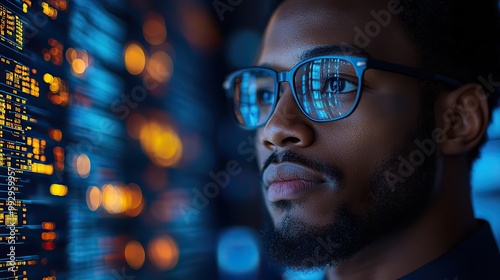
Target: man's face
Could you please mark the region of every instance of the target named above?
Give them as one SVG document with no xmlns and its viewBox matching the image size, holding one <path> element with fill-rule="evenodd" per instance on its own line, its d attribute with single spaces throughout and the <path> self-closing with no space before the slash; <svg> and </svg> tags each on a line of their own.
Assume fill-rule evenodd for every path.
<svg viewBox="0 0 500 280">
<path fill-rule="evenodd" d="M 397 185 L 390 184 L 385 176 L 389 170 L 397 176 L 401 157 L 408 159 L 409 154 L 417 148 L 413 142 L 417 139 L 423 140 L 433 124 L 432 117 L 424 112 L 421 81 L 393 73 L 369 69 L 364 76 L 364 87 L 358 107 L 349 117 L 333 122 L 320 123 L 309 120 L 299 109 L 293 97 L 288 83 L 282 83 L 279 100 L 275 112 L 266 125 L 257 132 L 257 147 L 259 163 L 262 172 L 264 199 L 271 218 L 270 224 L 264 235 L 264 242 L 272 257 L 284 265 L 300 268 L 333 265 L 348 258 L 374 240 L 403 226 L 422 212 L 430 196 L 434 174 L 434 158 L 427 158 L 423 164 L 415 167 L 415 172 Z M 390 19 L 385 18 L 384 26 L 379 23 L 379 29 L 372 27 L 377 21 L 373 14 L 382 10 L 388 11 L 388 1 L 351 1 L 291 0 L 284 3 L 269 23 L 257 65 L 266 65 L 277 71 L 287 71 L 302 60 L 304 56 L 337 54 L 348 55 L 369 55 L 376 59 L 418 68 L 419 57 L 416 46 L 405 32 L 392 8 Z M 363 44 L 362 53 L 352 49 L 344 53 L 333 53 L 333 46 L 355 46 L 358 30 L 365 32 L 367 24 L 372 25 L 368 44 Z"/>
</svg>

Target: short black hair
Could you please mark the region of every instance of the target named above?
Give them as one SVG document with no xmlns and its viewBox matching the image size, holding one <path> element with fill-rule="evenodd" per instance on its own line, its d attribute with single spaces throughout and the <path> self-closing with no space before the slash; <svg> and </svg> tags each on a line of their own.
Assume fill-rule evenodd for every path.
<svg viewBox="0 0 500 280">
<path fill-rule="evenodd" d="M 484 80 L 500 81 L 500 27 L 499 4 L 498 0 L 465 1 L 461 0 L 401 0 L 402 11 L 399 15 L 404 26 L 416 42 L 421 52 L 422 67 L 429 70 L 449 75 L 465 83 L 473 82 L 481 84 Z M 490 109 L 490 122 L 493 110 L 498 106 L 499 96 L 499 88 L 483 85 L 488 96 L 488 105 Z M 471 165 L 479 155 L 479 150 L 486 140 L 485 136 L 481 142 L 469 155 L 469 161 Z"/>
</svg>

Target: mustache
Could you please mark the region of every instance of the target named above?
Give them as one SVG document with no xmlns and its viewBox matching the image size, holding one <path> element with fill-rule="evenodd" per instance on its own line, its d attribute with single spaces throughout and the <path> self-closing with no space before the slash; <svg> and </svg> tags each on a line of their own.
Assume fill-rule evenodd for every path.
<svg viewBox="0 0 500 280">
<path fill-rule="evenodd" d="M 326 175 L 330 179 L 333 181 L 341 182 L 343 176 L 340 168 L 336 166 L 330 165 L 325 164 L 305 157 L 297 153 L 288 150 L 281 152 L 273 152 L 265 161 L 262 169 L 260 173 L 261 182 L 262 180 L 264 171 L 273 163 L 289 162 L 302 165 L 308 168 L 319 172 Z"/>
</svg>

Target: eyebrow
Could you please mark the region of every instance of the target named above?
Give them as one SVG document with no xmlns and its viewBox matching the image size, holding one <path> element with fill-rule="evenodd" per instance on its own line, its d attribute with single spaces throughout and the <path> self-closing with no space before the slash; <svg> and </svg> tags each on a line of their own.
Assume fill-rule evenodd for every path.
<svg viewBox="0 0 500 280">
<path fill-rule="evenodd" d="M 352 45 L 345 43 L 341 44 L 323 46 L 319 46 L 305 51 L 301 54 L 300 59 L 304 60 L 318 56 L 329 55 L 350 55 L 357 56 L 372 57 L 368 53 L 361 49 Z"/>
<path fill-rule="evenodd" d="M 311 58 L 319 56 L 332 55 L 346 55 L 366 57 L 371 58 L 371 56 L 365 51 L 357 47 L 350 44 L 344 43 L 340 43 L 342 44 L 330 45 L 318 46 L 307 50 L 303 52 L 300 56 L 301 61 Z M 263 67 L 272 68 L 270 64 L 264 63 L 259 65 L 259 66 Z"/>
</svg>

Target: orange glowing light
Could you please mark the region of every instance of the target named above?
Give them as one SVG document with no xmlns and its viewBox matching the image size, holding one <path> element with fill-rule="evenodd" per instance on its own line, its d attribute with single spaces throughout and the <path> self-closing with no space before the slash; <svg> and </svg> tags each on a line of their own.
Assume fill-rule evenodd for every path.
<svg viewBox="0 0 500 280">
<path fill-rule="evenodd" d="M 67 2 L 63 0 L 64 1 L 60 1 L 59 4 L 59 8 L 61 11 L 65 11 L 67 8 Z"/>
<path fill-rule="evenodd" d="M 43 222 L 42 225 L 42 229 L 47 230 L 54 230 L 55 228 L 55 223 L 51 222 Z"/>
<path fill-rule="evenodd" d="M 65 55 L 66 59 L 69 63 L 71 63 L 77 58 L 77 54 L 76 50 L 72 48 L 68 48 L 66 51 Z"/>
<path fill-rule="evenodd" d="M 51 250 L 55 249 L 55 243 L 52 241 L 48 241 L 50 242 L 43 242 L 42 247 L 45 250 Z"/>
<path fill-rule="evenodd" d="M 125 213 L 128 217 L 135 217 L 137 216 L 143 211 L 144 207 L 144 203 L 142 200 L 139 206 L 135 208 L 131 208 L 126 210 Z"/>
<path fill-rule="evenodd" d="M 144 204 L 143 197 L 141 189 L 137 184 L 133 183 L 132 183 L 127 186 L 124 189 L 130 202 L 129 202 L 127 206 L 128 206 L 125 212 L 126 215 L 130 217 L 135 217 L 139 215 L 142 211 L 144 207 Z"/>
<path fill-rule="evenodd" d="M 71 62 L 72 69 L 76 74 L 80 75 L 84 73 L 87 67 L 87 66 L 84 60 L 79 58 L 75 58 L 77 59 L 74 59 L 72 63 Z"/>
<path fill-rule="evenodd" d="M 153 12 L 148 14 L 145 18 L 143 26 L 143 31 L 144 37 L 149 44 L 153 45 L 160 45 L 166 40 L 167 34 L 164 18 L 160 15 Z"/>
<path fill-rule="evenodd" d="M 62 131 L 58 129 L 51 129 L 49 133 L 49 134 L 51 138 L 52 139 L 58 142 L 62 140 Z"/>
<path fill-rule="evenodd" d="M 153 121 L 141 129 L 140 138 L 141 145 L 146 154 L 150 157 L 153 162 L 159 166 L 166 167 L 172 166 L 178 163 L 182 156 L 182 143 L 176 132 L 170 127 Z"/>
<path fill-rule="evenodd" d="M 152 264 L 162 270 L 169 270 L 175 267 L 177 264 L 179 256 L 179 252 L 178 247 L 175 241 L 169 236 L 165 235 L 166 236 L 161 236 L 154 239 L 148 244 L 148 256 Z"/>
<path fill-rule="evenodd" d="M 143 266 L 145 259 L 145 252 L 143 246 L 138 242 L 133 240 L 133 241 L 128 242 L 125 247 L 124 255 L 127 262 L 130 267 L 136 270 L 141 268 Z"/>
<path fill-rule="evenodd" d="M 55 148 L 54 146 L 53 153 L 57 156 L 62 156 L 64 155 L 64 151 L 62 147 L 56 146 Z"/>
<path fill-rule="evenodd" d="M 105 184 L 102 189 L 102 204 L 104 208 L 107 212 L 111 214 L 115 214 L 120 213 L 124 211 L 126 207 L 126 199 L 121 190 L 117 187 L 110 184 Z"/>
<path fill-rule="evenodd" d="M 52 103 L 58 105 L 62 104 L 62 101 L 60 97 L 61 96 L 55 95 L 51 97 L 51 99 Z"/>
<path fill-rule="evenodd" d="M 90 160 L 88 156 L 84 154 L 80 154 L 77 159 L 76 162 L 76 167 L 78 175 L 82 178 L 87 178 L 89 175 L 91 168 L 91 164 Z"/>
<path fill-rule="evenodd" d="M 140 188 L 137 184 L 133 183 L 132 183 L 127 186 L 127 188 L 131 195 L 131 199 L 130 208 L 133 209 L 139 207 L 142 202 L 142 192 Z"/>
<path fill-rule="evenodd" d="M 56 93 L 59 89 L 59 84 L 56 82 L 54 82 L 50 84 L 49 88 L 51 92 Z"/>
<path fill-rule="evenodd" d="M 146 57 L 143 48 L 137 43 L 129 43 L 125 48 L 124 54 L 124 58 L 125 66 L 128 72 L 133 75 L 137 75 L 141 73 L 144 69 L 146 64 Z"/>
<path fill-rule="evenodd" d="M 43 232 L 41 235 L 42 240 L 47 241 L 51 241 L 55 240 L 57 236 L 55 232 L 51 231 L 49 232 Z"/>
<path fill-rule="evenodd" d="M 101 206 L 102 200 L 101 190 L 98 188 L 94 186 L 87 188 L 86 196 L 86 200 L 88 208 L 92 211 L 95 211 Z"/>
</svg>

